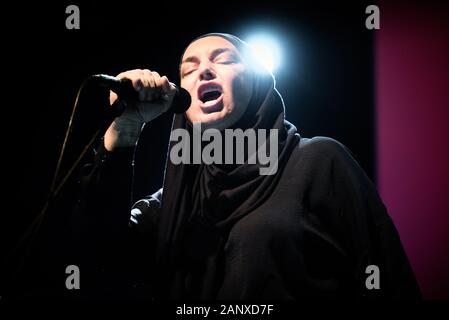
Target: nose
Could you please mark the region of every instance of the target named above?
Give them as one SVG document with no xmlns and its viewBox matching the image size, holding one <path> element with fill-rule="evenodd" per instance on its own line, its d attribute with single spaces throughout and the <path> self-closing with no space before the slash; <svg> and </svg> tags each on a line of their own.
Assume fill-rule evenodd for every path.
<svg viewBox="0 0 449 320">
<path fill-rule="evenodd" d="M 215 78 L 216 76 L 215 72 L 213 71 L 209 65 L 203 65 L 201 68 L 199 75 L 200 75 L 200 80 L 210 80 Z"/>
</svg>

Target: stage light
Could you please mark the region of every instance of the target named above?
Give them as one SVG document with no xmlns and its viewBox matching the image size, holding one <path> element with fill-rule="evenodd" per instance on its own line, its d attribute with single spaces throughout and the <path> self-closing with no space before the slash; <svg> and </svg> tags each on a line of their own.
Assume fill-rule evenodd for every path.
<svg viewBox="0 0 449 320">
<path fill-rule="evenodd" d="M 280 65 L 280 59 L 281 55 L 280 48 L 277 42 L 272 36 L 266 35 L 261 34 L 259 35 L 255 35 L 248 37 L 245 41 L 252 47 L 255 58 L 271 72 L 273 73 Z"/>
</svg>

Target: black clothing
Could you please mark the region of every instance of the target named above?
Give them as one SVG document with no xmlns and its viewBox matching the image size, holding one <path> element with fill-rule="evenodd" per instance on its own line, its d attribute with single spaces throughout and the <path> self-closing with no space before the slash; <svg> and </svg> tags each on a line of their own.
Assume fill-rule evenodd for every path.
<svg viewBox="0 0 449 320">
<path fill-rule="evenodd" d="M 227 235 L 220 238 L 223 243 L 219 258 L 213 259 L 203 252 L 212 252 L 215 247 L 210 240 L 214 235 L 206 225 L 197 226 L 196 235 L 185 242 L 183 255 L 178 262 L 180 268 L 193 272 L 185 282 L 185 288 L 172 289 L 178 298 L 184 297 L 212 299 L 242 299 L 251 298 L 296 299 L 303 296 L 352 297 L 368 296 L 402 298 L 419 298 L 419 290 L 395 228 L 373 185 L 345 147 L 333 139 L 322 137 L 316 137 L 311 139 L 301 138 L 294 148 L 274 190 L 262 204 L 236 222 Z M 134 252 L 147 258 L 146 272 L 151 273 L 149 282 L 160 279 L 162 270 L 154 270 L 154 255 L 155 229 L 160 221 L 162 189 L 152 195 L 135 203 L 132 210 L 129 223 L 132 231 Z M 110 219 L 121 217 L 122 227 L 126 215 L 110 208 L 124 208 L 123 204 L 116 206 L 120 201 L 112 175 L 131 158 L 129 154 L 110 154 L 107 162 L 97 162 L 95 177 L 99 177 L 108 170 L 109 176 L 107 186 L 102 184 L 103 190 L 91 193 L 98 207 L 109 208 L 102 220 L 110 223 L 96 228 L 99 233 L 111 224 Z M 380 270 L 380 290 L 367 290 L 364 282 L 368 276 L 365 272 L 367 265 L 377 265 Z M 199 285 L 209 281 L 213 283 L 211 292 L 199 294 Z M 96 189 L 98 181 L 91 176 L 90 182 Z M 218 266 L 209 266 L 211 258 Z M 113 233 L 124 235 L 123 231 Z M 119 192 L 126 194 L 123 189 Z M 92 220 L 91 214 L 87 219 Z"/>
<path fill-rule="evenodd" d="M 278 168 L 276 174 L 260 175 L 260 164 L 225 165 L 185 164 L 176 165 L 167 160 L 163 189 L 133 205 L 129 222 L 134 238 L 133 247 L 142 246 L 135 254 L 147 256 L 148 263 L 142 272 L 147 275 L 155 297 L 162 299 L 191 298 L 196 299 L 297 299 L 306 296 L 345 297 L 382 297 L 419 298 L 419 290 L 395 228 L 373 185 L 346 148 L 335 140 L 323 137 L 309 139 L 300 137 L 295 127 L 284 119 L 284 105 L 275 85 L 273 76 L 266 72 L 255 76 L 251 100 L 245 113 L 234 127 L 245 129 L 274 129 L 278 131 Z M 111 241 L 118 241 L 129 216 L 125 215 L 126 201 L 120 202 L 121 194 L 126 194 L 126 188 L 114 186 L 113 176 L 131 162 L 131 152 L 109 154 L 102 148 L 98 155 L 96 164 L 88 170 L 86 183 L 89 196 L 80 208 L 96 208 L 110 223 Z M 380 271 L 380 290 L 366 288 L 365 281 L 369 275 L 365 271 L 369 265 L 377 265 Z M 181 128 L 192 132 L 192 127 L 183 115 L 175 115 L 172 130 Z M 233 36 L 216 34 L 228 40 L 241 51 L 245 51 L 245 44 Z M 128 188 L 130 179 L 121 177 Z M 175 143 L 170 142 L 168 155 Z"/>
</svg>

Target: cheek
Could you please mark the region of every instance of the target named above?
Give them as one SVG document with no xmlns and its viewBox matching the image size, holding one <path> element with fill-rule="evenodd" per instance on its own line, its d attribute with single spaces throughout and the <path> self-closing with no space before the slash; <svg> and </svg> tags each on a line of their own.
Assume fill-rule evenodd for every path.
<svg viewBox="0 0 449 320">
<path fill-rule="evenodd" d="M 246 106 L 249 102 L 250 98 L 252 94 L 252 79 L 246 75 L 240 75 L 236 77 L 232 83 L 232 90 L 234 102 L 234 106 L 239 107 L 245 107 L 246 109 Z"/>
<path fill-rule="evenodd" d="M 193 90 L 194 92 L 194 86 L 193 81 L 191 81 L 181 80 L 180 85 L 183 88 L 188 91 L 192 98 L 193 97 L 195 96 Z"/>
</svg>

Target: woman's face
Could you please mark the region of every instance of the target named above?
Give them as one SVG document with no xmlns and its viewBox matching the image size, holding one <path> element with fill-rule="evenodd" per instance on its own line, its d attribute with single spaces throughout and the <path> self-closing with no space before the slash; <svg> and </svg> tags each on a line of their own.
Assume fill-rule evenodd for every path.
<svg viewBox="0 0 449 320">
<path fill-rule="evenodd" d="M 184 54 L 181 65 L 181 86 L 189 92 L 192 98 L 192 102 L 185 114 L 190 122 L 200 122 L 207 126 L 222 129 L 232 126 L 242 115 L 246 109 L 250 100 L 252 92 L 252 76 L 245 64 L 241 55 L 233 44 L 223 38 L 216 36 L 209 36 L 195 41 L 189 45 Z"/>
</svg>

